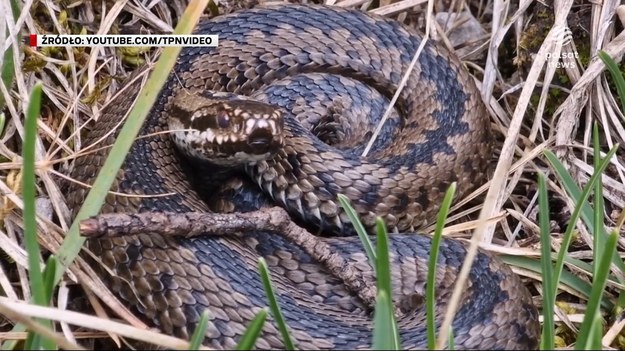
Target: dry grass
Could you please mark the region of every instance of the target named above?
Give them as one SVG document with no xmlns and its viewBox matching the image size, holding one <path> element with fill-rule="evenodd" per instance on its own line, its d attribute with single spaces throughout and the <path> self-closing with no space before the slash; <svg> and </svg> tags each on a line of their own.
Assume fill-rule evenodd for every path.
<svg viewBox="0 0 625 351">
<path fill-rule="evenodd" d="M 454 206 L 447 233 L 462 237 L 477 227 L 473 242 L 495 252 L 533 257 L 541 255 L 538 246 L 536 175 L 538 170 L 550 175 L 548 185 L 558 211 L 553 222 L 553 246 L 556 251 L 564 228 L 560 225 L 575 204 L 556 181 L 542 155 L 544 149 L 554 150 L 566 164 L 575 180 L 583 186 L 592 174 L 592 156 L 591 133 L 592 121 L 600 121 L 603 152 L 625 139 L 624 117 L 604 75 L 601 61 L 588 55 L 600 48 L 619 60 L 625 50 L 625 31 L 614 13 L 619 1 L 607 0 L 600 5 L 596 2 L 563 0 L 546 9 L 556 15 L 551 18 L 540 11 L 548 2 L 523 0 L 518 4 L 501 0 L 453 0 L 436 2 L 434 14 L 444 11 L 441 2 L 458 12 L 469 8 L 486 34 L 463 45 L 471 48 L 466 63 L 473 73 L 491 112 L 493 125 L 499 132 L 496 169 L 491 181 Z M 33 316 L 43 316 L 41 309 L 20 307 L 12 300 L 30 300 L 26 255 L 21 243 L 21 202 L 20 180 L 23 115 L 31 87 L 40 80 L 44 85 L 45 99 L 37 142 L 40 242 L 46 250 L 55 253 L 69 224 L 69 212 L 59 185 L 74 159 L 82 150 L 81 130 L 100 117 L 102 109 L 112 102 L 122 79 L 138 64 L 153 61 L 160 50 L 131 50 L 68 48 L 33 50 L 17 42 L 14 35 L 7 35 L 9 39 L 0 41 L 0 54 L 11 45 L 15 50 L 15 84 L 10 88 L 0 85 L 1 95 L 7 103 L 4 112 L 7 120 L 0 145 L 0 222 L 0 246 L 6 261 L 0 272 L 0 285 L 8 299 L 0 298 L 0 313 L 10 316 L 11 310 L 20 311 L 24 323 L 31 323 Z M 186 5 L 184 1 L 61 2 L 49 0 L 25 1 L 21 16 L 15 21 L 7 10 L 10 0 L 0 0 L 0 16 L 9 33 L 77 33 L 84 29 L 87 33 L 114 33 L 125 30 L 159 33 L 171 31 Z M 100 316 L 104 311 L 94 292 L 108 304 L 114 304 L 103 285 L 83 265 L 73 267 L 55 297 L 60 311 L 45 316 L 62 322 L 62 338 L 73 346 L 78 338 L 108 337 L 106 332 L 136 336 L 142 333 L 132 327 L 66 311 L 69 285 L 79 282 L 85 289 L 87 298 Z M 618 150 L 617 157 L 603 177 L 606 207 L 605 224 L 613 228 L 625 205 L 625 167 L 623 150 Z M 396 2 L 384 0 L 372 12 L 390 16 L 424 29 L 427 0 L 407 0 Z M 563 303 L 557 315 L 563 346 L 571 344 L 585 303 L 566 291 L 557 298 Z M 625 343 L 620 335 L 623 321 L 609 318 L 605 328 L 604 347 L 623 348 Z M 592 235 L 580 224 L 572 255 L 578 258 L 591 258 Z M 566 24 L 575 32 L 585 32 L 586 36 L 563 48 L 552 28 Z M 546 55 L 560 52 L 576 54 L 580 57 L 571 68 L 555 70 Z M 527 283 L 536 294 L 535 302 L 539 307 L 542 302 L 540 276 L 518 267 L 514 270 L 527 278 Z M 153 334 L 143 334 L 145 339 L 171 348 L 185 345 L 183 341 Z M 431 38 L 452 44 L 440 24 L 431 21 Z M 363 0 L 328 1 L 338 6 L 365 7 L 370 3 Z M 122 318 L 136 327 L 143 327 L 142 323 L 121 311 Z M 3 333 L 0 339 L 24 338 L 25 333 Z M 620 237 L 618 250 L 625 252 L 625 240 Z M 577 270 L 576 274 L 589 281 L 589 273 Z M 608 288 L 612 293 L 623 287 L 612 284 Z M 70 331 L 67 322 L 84 328 Z M 474 221 L 480 211 L 484 222 Z"/>
</svg>

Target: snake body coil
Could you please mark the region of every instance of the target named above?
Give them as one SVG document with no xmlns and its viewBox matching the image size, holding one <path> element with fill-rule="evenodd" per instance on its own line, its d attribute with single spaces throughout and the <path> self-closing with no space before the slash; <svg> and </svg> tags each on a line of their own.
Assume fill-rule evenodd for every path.
<svg viewBox="0 0 625 351">
<path fill-rule="evenodd" d="M 375 126 L 376 120 L 353 119 L 346 123 L 339 117 L 346 109 L 359 110 L 358 93 L 371 102 L 361 115 L 379 114 L 394 93 L 420 43 L 421 38 L 395 21 L 356 11 L 322 6 L 283 5 L 258 7 L 202 22 L 196 32 L 220 35 L 218 48 L 184 48 L 174 71 L 141 131 L 111 189 L 140 197 L 109 195 L 102 212 L 180 212 L 220 210 L 220 203 L 207 203 L 193 191 L 194 185 L 184 173 L 195 166 L 180 158 L 166 130 L 175 95 L 226 92 L 244 95 L 278 105 L 296 116 L 285 120 L 285 146 L 273 157 L 247 165 L 245 170 L 272 200 L 286 207 L 295 217 L 327 232 L 347 236 L 348 221 L 336 201 L 339 192 L 349 197 L 367 227 L 373 226 L 376 215 L 383 217 L 390 228 L 404 233 L 431 221 L 450 182 L 458 181 L 458 195 L 464 195 L 484 181 L 491 147 L 487 114 L 475 86 L 456 58 L 435 43 L 428 43 L 398 100 L 396 112 L 404 117 L 391 119 L 370 156 L 362 159 L 356 142 L 371 134 L 348 129 L 349 125 Z M 268 303 L 256 268 L 258 256 L 263 256 L 269 264 L 282 311 L 298 349 L 348 349 L 370 347 L 372 322 L 371 313 L 341 282 L 299 248 L 275 233 L 254 232 L 235 237 L 176 239 L 148 232 L 137 236 L 91 240 L 88 246 L 107 268 L 101 273 L 113 291 L 147 322 L 172 335 L 188 338 L 204 309 L 209 309 L 211 321 L 204 343 L 215 348 L 233 348 L 255 314 Z M 505 264 L 481 250 L 475 261 L 453 327 L 456 349 L 536 349 L 539 332 L 536 309 L 526 288 Z M 424 308 L 416 302 L 424 293 L 431 239 L 425 235 L 392 234 L 390 240 L 394 302 L 405 313 L 398 321 L 403 348 L 422 348 L 426 346 Z M 442 315 L 467 249 L 458 241 L 443 240 L 439 255 L 437 316 Z M 131 106 L 140 84 L 132 81 L 91 130 L 86 143 L 112 144 L 117 133 L 112 133 Z M 357 237 L 321 238 L 366 276 L 374 275 Z M 71 175 L 80 182 L 91 183 L 104 162 L 108 148 L 77 159 Z M 331 105 L 330 122 L 323 120 L 325 111 L 313 118 L 314 135 L 299 124 L 298 107 L 304 116 L 316 108 L 313 101 L 316 90 L 330 99 L 320 105 Z M 273 322 L 266 325 L 256 348 L 284 348 Z M 68 201 L 75 210 L 83 203 L 87 189 L 72 184 Z M 259 190 L 247 188 L 245 205 L 262 196 Z M 345 98 L 332 99 L 347 90 L 360 92 Z M 322 143 L 316 137 L 335 143 L 335 148 Z M 271 90 L 276 86 L 291 86 L 285 90 Z M 231 181 L 247 183 L 244 177 Z M 294 98 L 295 90 L 305 94 Z"/>
</svg>

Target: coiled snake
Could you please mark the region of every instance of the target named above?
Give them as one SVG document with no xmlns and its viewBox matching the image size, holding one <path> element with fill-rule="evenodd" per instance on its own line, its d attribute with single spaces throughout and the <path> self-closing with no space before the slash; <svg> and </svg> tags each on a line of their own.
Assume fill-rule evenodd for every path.
<svg viewBox="0 0 625 351">
<path fill-rule="evenodd" d="M 370 155 L 362 159 L 360 153 L 419 45 L 420 37 L 395 21 L 352 10 L 312 5 L 266 5 L 201 22 L 196 32 L 219 35 L 219 47 L 184 48 L 175 69 L 160 96 L 115 181 L 112 191 L 160 197 L 108 196 L 102 212 L 177 212 L 221 210 L 248 210 L 268 198 L 287 208 L 295 218 L 325 232 L 344 236 L 322 239 L 369 277 L 373 274 L 357 237 L 350 236 L 348 220 L 337 204 L 336 194 L 348 195 L 367 228 L 374 223 L 375 215 L 382 216 L 391 230 L 407 233 L 431 220 L 450 182 L 457 181 L 459 197 L 484 182 L 491 146 L 487 114 L 472 80 L 452 54 L 429 41 L 396 104 L 397 113 L 386 123 Z M 256 266 L 259 255 L 269 263 L 282 311 L 298 348 L 351 349 L 371 346 L 372 312 L 336 279 L 298 247 L 274 233 L 254 232 L 235 237 L 179 239 L 147 232 L 137 236 L 90 240 L 89 247 L 108 269 L 101 273 L 113 291 L 147 322 L 174 336 L 189 337 L 204 309 L 210 310 L 211 321 L 204 343 L 215 348 L 233 348 L 256 312 L 267 304 Z M 528 291 L 508 267 L 489 254 L 481 251 L 474 263 L 461 306 L 452 325 L 456 348 L 503 349 L 536 349 L 539 332 L 537 314 Z M 405 314 L 397 320 L 403 348 L 425 348 L 424 308 L 415 303 L 424 292 L 430 238 L 423 234 L 391 234 L 390 243 L 394 300 Z M 203 141 L 176 136 L 190 143 L 175 148 L 167 131 L 168 116 L 187 113 L 185 119 L 174 117 L 172 126 L 208 128 L 195 134 L 215 141 L 219 165 L 261 154 L 256 160 L 220 179 L 232 187 L 211 186 L 204 181 L 213 173 L 206 165 L 196 166 L 180 155 L 178 148 L 198 157 Z M 130 108 L 138 90 L 138 83 L 131 83 L 90 130 L 86 143 L 112 144 L 116 135 L 113 131 Z M 442 241 L 437 278 L 438 314 L 444 309 L 465 254 L 464 245 L 454 240 Z M 107 148 L 77 159 L 71 175 L 79 181 L 91 183 L 107 155 Z M 284 348 L 273 322 L 267 323 L 256 348 Z M 192 112 L 204 108 L 194 99 L 201 95 L 211 101 L 224 95 L 227 99 L 213 117 Z M 69 203 L 75 209 L 84 201 L 87 189 L 71 184 Z M 214 193 L 231 195 L 234 206 L 226 209 L 224 197 L 204 203 Z M 238 119 L 257 113 L 266 121 L 256 125 Z M 275 113 L 284 115 L 284 124 L 269 122 Z M 284 138 L 270 135 L 269 130 L 284 128 Z M 197 195 L 193 188 L 210 188 L 208 196 Z M 230 137 L 219 134 L 230 128 L 240 134 Z M 263 159 L 270 150 L 276 154 Z"/>
</svg>

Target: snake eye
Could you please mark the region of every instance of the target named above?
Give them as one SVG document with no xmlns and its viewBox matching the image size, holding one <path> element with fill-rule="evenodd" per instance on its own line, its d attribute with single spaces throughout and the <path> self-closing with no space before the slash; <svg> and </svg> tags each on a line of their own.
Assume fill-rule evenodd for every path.
<svg viewBox="0 0 625 351">
<path fill-rule="evenodd" d="M 217 125 L 222 129 L 228 128 L 230 125 L 230 119 L 228 113 L 225 111 L 219 111 L 217 117 Z"/>
</svg>

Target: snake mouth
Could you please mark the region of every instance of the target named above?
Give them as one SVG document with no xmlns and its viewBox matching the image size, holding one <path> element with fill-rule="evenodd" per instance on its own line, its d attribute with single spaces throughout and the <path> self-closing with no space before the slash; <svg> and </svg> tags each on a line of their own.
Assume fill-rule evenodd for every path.
<svg viewBox="0 0 625 351">
<path fill-rule="evenodd" d="M 252 154 L 264 154 L 270 152 L 278 147 L 277 143 L 274 140 L 272 133 L 269 129 L 261 128 L 263 129 L 257 129 L 251 132 L 247 139 L 247 144 Z"/>
</svg>

